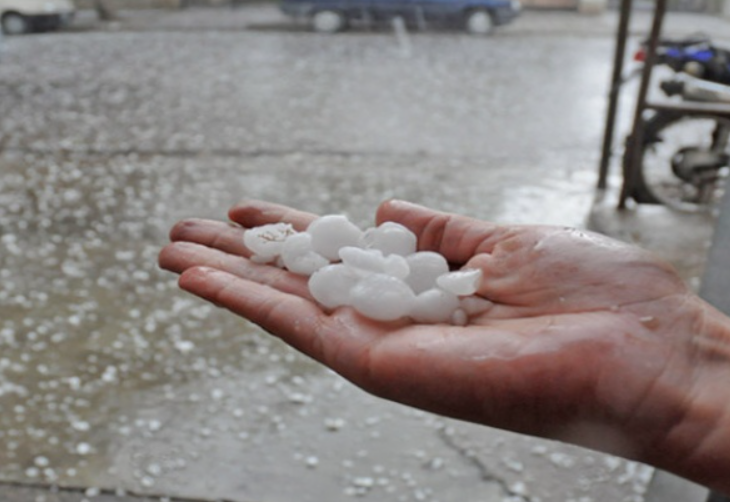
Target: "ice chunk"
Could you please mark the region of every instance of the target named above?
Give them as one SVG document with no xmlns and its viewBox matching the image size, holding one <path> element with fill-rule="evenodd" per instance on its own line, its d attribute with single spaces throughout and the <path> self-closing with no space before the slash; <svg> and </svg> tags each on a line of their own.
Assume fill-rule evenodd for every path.
<svg viewBox="0 0 730 502">
<path fill-rule="evenodd" d="M 343 264 L 354 269 L 360 273 L 364 274 L 369 273 L 383 273 L 385 269 L 385 258 L 381 251 L 373 249 L 364 249 L 357 247 L 347 246 L 339 249 L 339 256 Z"/>
<path fill-rule="evenodd" d="M 339 260 L 339 250 L 344 247 L 349 246 L 357 246 L 362 236 L 363 232 L 343 215 L 327 215 L 317 219 L 310 224 L 306 231 L 312 236 L 312 247 L 314 251 L 332 261 Z"/>
<path fill-rule="evenodd" d="M 410 272 L 405 279 L 407 284 L 413 289 L 416 294 L 421 293 L 436 286 L 436 281 L 437 277 L 449 273 L 449 267 L 447 261 L 441 254 L 428 251 L 422 251 L 410 255 L 406 257 Z"/>
<path fill-rule="evenodd" d="M 243 237 L 244 245 L 255 255 L 256 261 L 260 262 L 265 261 L 273 261 L 281 252 L 283 244 L 287 237 L 296 232 L 290 224 L 282 223 L 276 223 L 248 229 L 244 233 Z"/>
<path fill-rule="evenodd" d="M 294 273 L 302 275 L 309 276 L 321 268 L 329 264 L 327 259 L 313 251 L 311 242 L 312 238 L 309 233 L 297 233 L 288 237 L 284 242 L 281 253 L 281 258 L 285 268 Z"/>
<path fill-rule="evenodd" d="M 463 269 L 458 271 L 453 272 L 439 276 L 436 281 L 439 287 L 460 296 L 465 296 L 474 294 L 479 288 L 483 274 L 480 269 Z"/>
<path fill-rule="evenodd" d="M 363 249 L 349 246 L 341 249 L 339 255 L 345 265 L 353 268 L 362 276 L 372 273 L 384 273 L 402 279 L 408 275 L 409 271 L 408 265 L 404 257 L 396 255 L 392 255 L 385 257 L 381 251 L 376 249 Z"/>
<path fill-rule="evenodd" d="M 250 260 L 255 263 L 260 264 L 267 264 L 275 262 L 277 258 L 277 255 L 269 256 L 263 256 L 255 254 L 251 256 Z"/>
<path fill-rule="evenodd" d="M 386 222 L 375 228 L 370 228 L 363 234 L 362 241 L 362 247 L 381 250 L 385 256 L 392 254 L 403 256 L 407 256 L 416 252 L 417 243 L 417 239 L 416 235 L 404 226 L 394 222 Z"/>
<path fill-rule="evenodd" d="M 385 273 L 400 279 L 405 279 L 409 274 L 410 270 L 406 258 L 400 255 L 394 254 L 385 257 Z"/>
<path fill-rule="evenodd" d="M 375 320 L 386 321 L 392 321 L 408 315 L 411 309 L 415 296 L 410 287 L 401 280 L 385 274 L 372 274 L 357 282 L 350 292 L 351 305 L 359 312 L 365 316 Z"/>
<path fill-rule="evenodd" d="M 359 278 L 357 274 L 348 267 L 342 264 L 335 264 L 326 266 L 313 273 L 308 282 L 309 290 L 312 295 L 319 303 L 328 308 L 334 308 L 345 305 L 351 304 L 350 296 L 351 290 L 355 285 Z"/>
<path fill-rule="evenodd" d="M 311 296 L 325 308 L 334 308 L 346 305 L 351 306 L 363 315 L 375 320 L 390 321 L 409 316 L 416 322 L 466 324 L 470 316 L 485 312 L 493 305 L 485 299 L 471 296 L 478 290 L 482 277 L 481 269 L 465 269 L 452 273 L 445 258 L 436 252 L 416 252 L 417 236 L 404 226 L 394 222 L 388 222 L 364 232 L 342 215 L 327 215 L 313 221 L 306 232 L 297 233 L 291 225 L 284 223 L 272 224 L 250 229 L 244 232 L 243 242 L 252 253 L 251 261 L 275 264 L 300 275 L 310 275 L 308 285 Z"/>
<path fill-rule="evenodd" d="M 465 311 L 459 308 L 459 309 L 455 310 L 452 316 L 451 321 L 453 325 L 458 326 L 463 326 L 467 325 L 468 321 L 468 317 Z"/>
<path fill-rule="evenodd" d="M 455 294 L 436 288 L 432 288 L 417 295 L 413 303 L 410 316 L 414 321 L 424 323 L 450 323 L 455 310 L 459 308 L 459 299 Z"/>
<path fill-rule="evenodd" d="M 460 308 L 465 311 L 468 316 L 471 317 L 481 314 L 489 310 L 493 306 L 492 302 L 484 298 L 477 296 L 466 296 L 460 299 Z"/>
</svg>

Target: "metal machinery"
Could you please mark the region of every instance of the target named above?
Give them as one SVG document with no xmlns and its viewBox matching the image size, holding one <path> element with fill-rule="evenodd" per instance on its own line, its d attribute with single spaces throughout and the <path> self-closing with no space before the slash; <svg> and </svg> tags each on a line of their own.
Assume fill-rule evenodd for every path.
<svg viewBox="0 0 730 502">
<path fill-rule="evenodd" d="M 645 111 L 669 111 L 680 114 L 693 115 L 707 114 L 730 119 L 730 105 L 711 103 L 688 103 L 650 102 L 647 98 L 656 56 L 656 52 L 667 7 L 667 0 L 656 0 L 655 12 L 650 35 L 647 44 L 646 59 L 641 78 L 631 132 L 627 139 L 623 165 L 623 183 L 618 207 L 623 210 L 636 184 L 642 160 L 642 145 L 644 137 L 645 123 Z M 634 0 L 621 0 L 620 22 L 617 32 L 615 57 L 609 97 L 609 104 L 599 171 L 598 190 L 607 189 L 607 182 L 619 95 L 623 80 L 623 74 L 629 23 Z"/>
</svg>

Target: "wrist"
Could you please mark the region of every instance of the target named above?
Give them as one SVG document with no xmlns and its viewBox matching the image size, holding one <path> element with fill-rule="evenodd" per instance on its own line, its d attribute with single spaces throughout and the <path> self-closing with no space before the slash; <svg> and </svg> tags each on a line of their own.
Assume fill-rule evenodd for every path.
<svg viewBox="0 0 730 502">
<path fill-rule="evenodd" d="M 657 444 L 651 445 L 646 452 L 648 463 L 724 493 L 730 493 L 730 319 L 697 297 L 693 301 L 693 322 L 677 358 L 684 359 L 681 364 L 689 369 L 687 385 L 678 386 L 682 391 L 678 396 L 680 400 L 675 422 L 666 431 L 662 440 Z"/>
</svg>

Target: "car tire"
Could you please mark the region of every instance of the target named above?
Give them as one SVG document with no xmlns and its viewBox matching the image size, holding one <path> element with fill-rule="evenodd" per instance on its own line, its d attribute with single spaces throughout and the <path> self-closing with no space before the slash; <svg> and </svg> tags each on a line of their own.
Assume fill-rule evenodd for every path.
<svg viewBox="0 0 730 502">
<path fill-rule="evenodd" d="M 0 22 L 3 33 L 9 35 L 18 35 L 30 32 L 31 27 L 28 19 L 24 16 L 20 14 L 12 12 L 4 14 Z"/>
<path fill-rule="evenodd" d="M 490 13 L 485 10 L 475 10 L 468 13 L 465 19 L 465 28 L 468 33 L 482 36 L 491 34 L 494 27 L 494 21 Z"/>
<path fill-rule="evenodd" d="M 332 10 L 322 10 L 312 14 L 311 21 L 312 27 L 316 32 L 323 33 L 335 33 L 341 31 L 345 28 L 346 22 L 344 15 L 342 13 Z"/>
</svg>

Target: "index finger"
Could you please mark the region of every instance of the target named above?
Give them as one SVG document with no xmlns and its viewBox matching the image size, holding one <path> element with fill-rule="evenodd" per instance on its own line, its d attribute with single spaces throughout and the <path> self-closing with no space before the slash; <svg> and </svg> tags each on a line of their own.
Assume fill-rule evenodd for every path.
<svg viewBox="0 0 730 502">
<path fill-rule="evenodd" d="M 390 200 L 380 205 L 376 217 L 377 225 L 387 221 L 393 221 L 404 225 L 418 236 L 418 249 L 439 252 L 451 263 L 465 263 L 474 256 L 481 253 L 491 253 L 497 244 L 515 231 L 506 227 L 464 216 L 435 211 L 420 205 L 398 200 Z"/>
<path fill-rule="evenodd" d="M 327 315 L 312 301 L 293 294 L 286 293 L 273 287 L 243 278 L 225 271 L 203 266 L 197 266 L 184 270 L 179 279 L 179 286 L 184 290 L 224 308 L 249 320 L 301 351 L 320 361 L 324 358 L 320 341 L 320 332 L 327 322 Z"/>
<path fill-rule="evenodd" d="M 319 216 L 312 213 L 297 210 L 287 206 L 258 200 L 247 200 L 238 203 L 230 209 L 228 214 L 230 219 L 246 228 L 250 228 L 275 223 L 289 223 L 298 231 L 303 231 Z"/>
<path fill-rule="evenodd" d="M 367 375 L 367 355 L 377 341 L 383 339 L 383 335 L 389 327 L 361 316 L 349 308 L 339 308 L 329 316 L 312 300 L 219 270 L 207 267 L 194 267 L 185 271 L 178 280 L 181 288 L 249 320 L 301 352 L 326 365 L 355 382 Z"/>
</svg>

